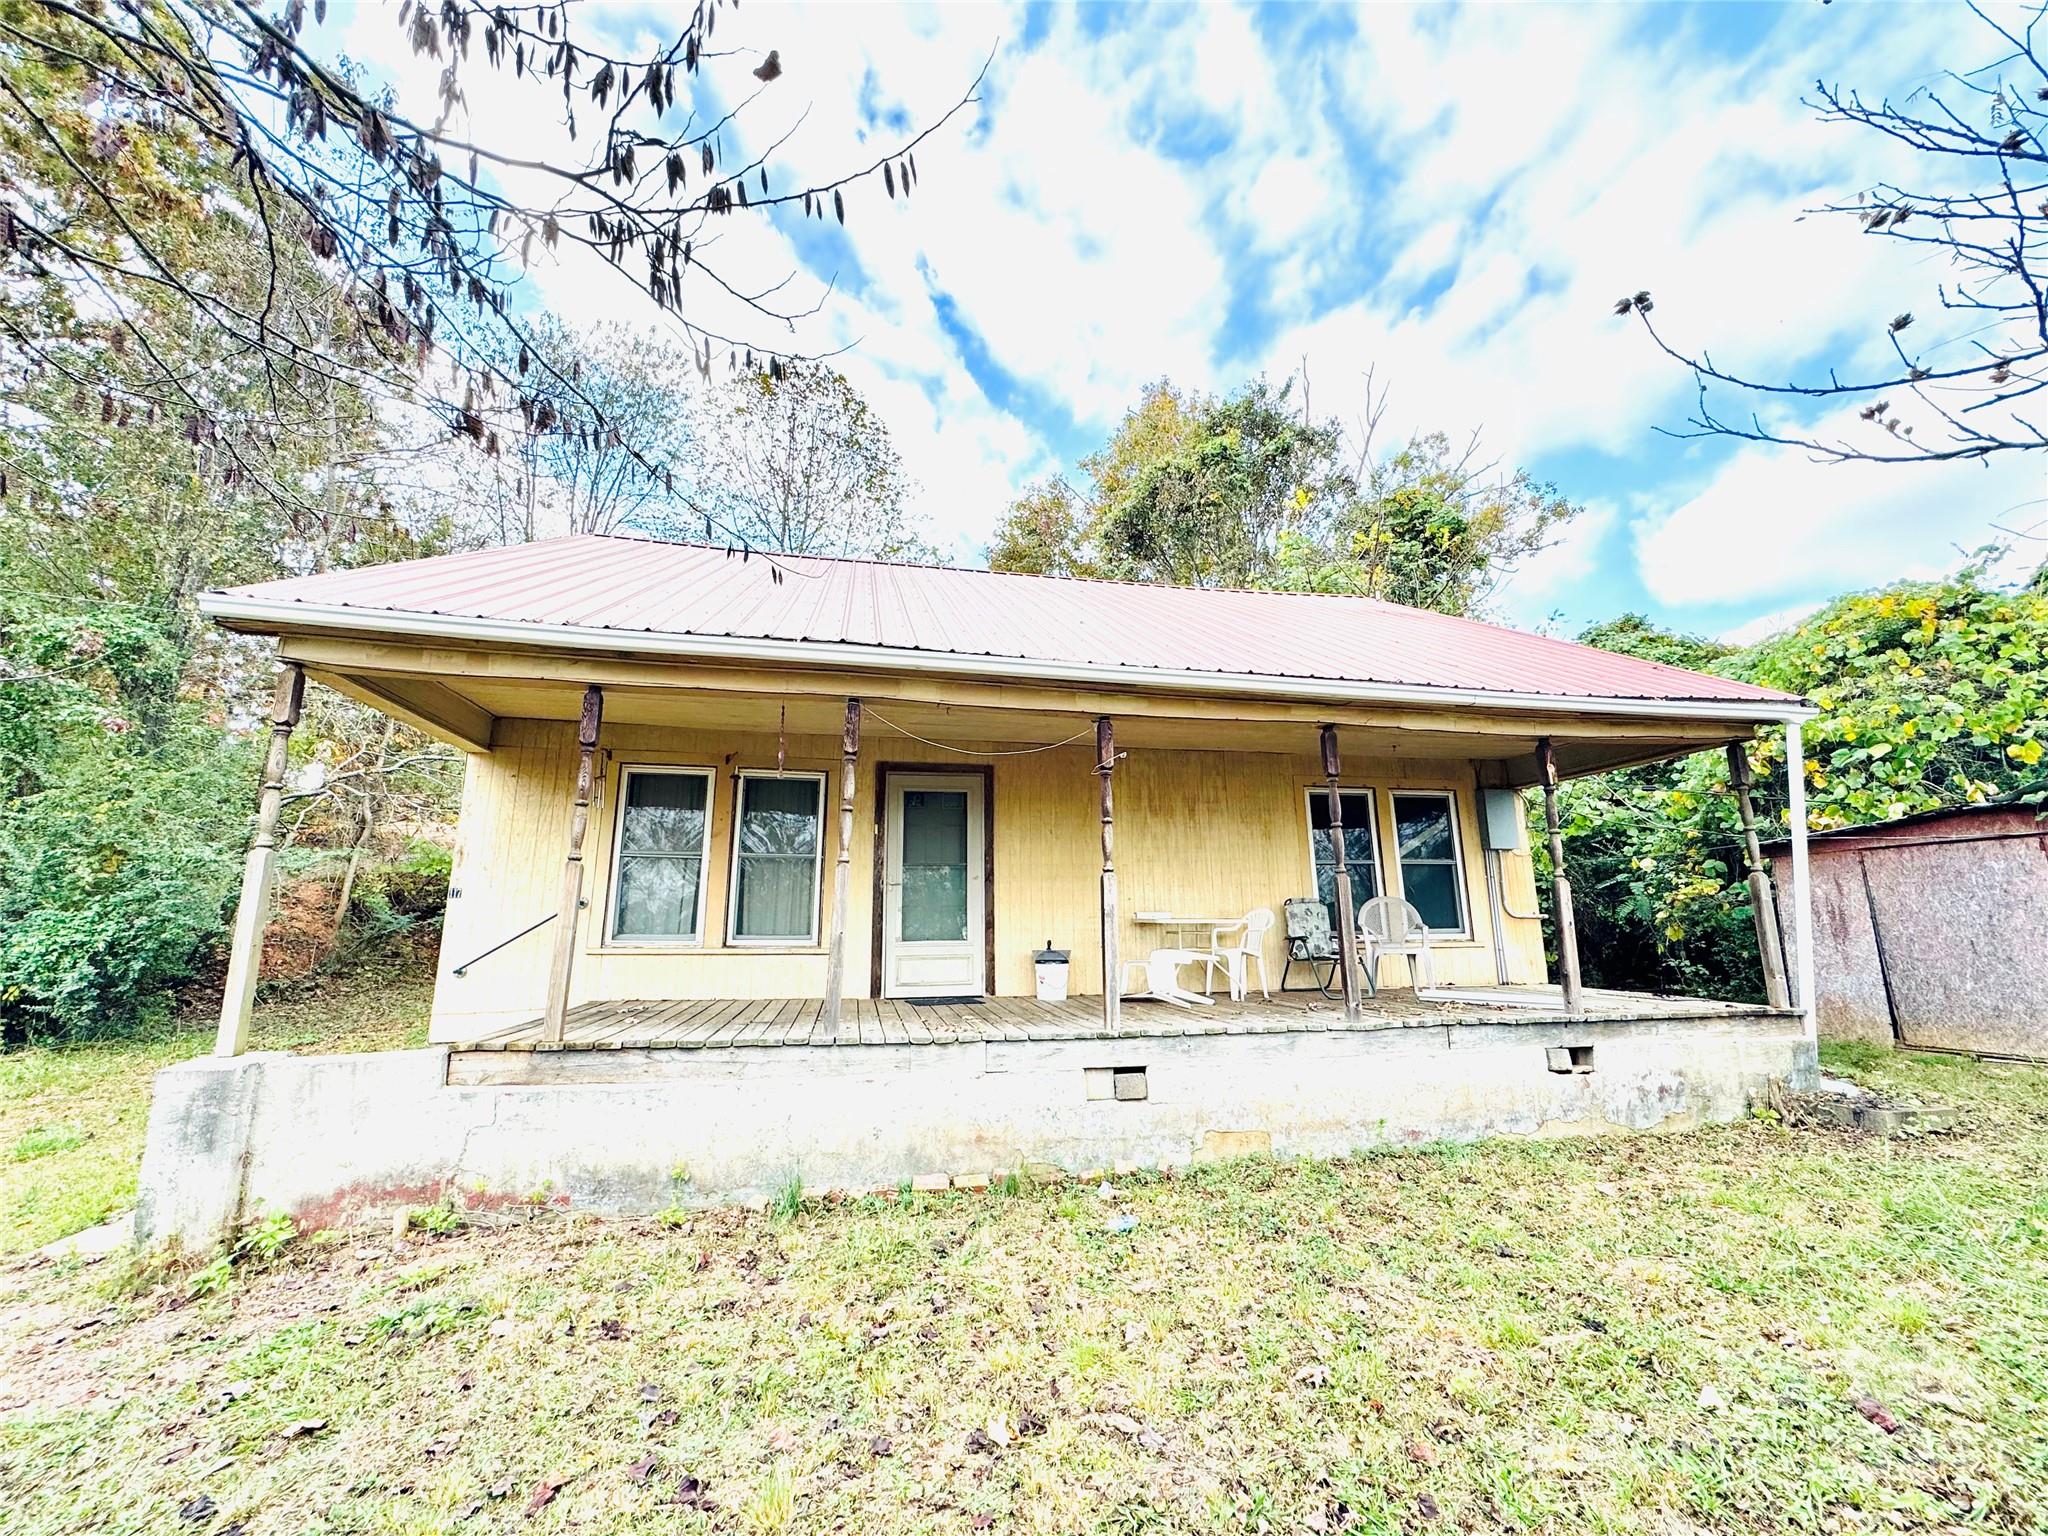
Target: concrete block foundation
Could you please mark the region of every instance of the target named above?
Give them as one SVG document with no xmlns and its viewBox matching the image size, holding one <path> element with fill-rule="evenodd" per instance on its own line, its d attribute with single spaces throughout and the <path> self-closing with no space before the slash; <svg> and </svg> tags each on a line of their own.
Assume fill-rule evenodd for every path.
<svg viewBox="0 0 2048 1536">
<path fill-rule="evenodd" d="M 1818 1080 L 1813 1050 L 1794 1017 L 1761 1014 L 1720 1020 L 1602 1021 L 1579 1024 L 1418 1024 L 1357 1031 L 723 1051 L 562 1051 L 480 1060 L 444 1048 L 341 1056 L 263 1054 L 194 1060 L 158 1074 L 142 1174 L 136 1240 L 209 1248 L 243 1220 L 283 1211 L 309 1227 L 353 1222 L 450 1197 L 476 1207 L 542 1202 L 605 1214 L 647 1214 L 674 1205 L 761 1201 L 797 1179 L 807 1191 L 969 1187 L 1009 1171 L 1175 1165 L 1253 1151 L 1318 1158 L 1383 1144 L 1682 1128 L 1737 1118 L 1775 1085 L 1801 1090 Z M 1591 1070 L 1553 1071 L 1550 1051 L 1593 1045 Z"/>
</svg>

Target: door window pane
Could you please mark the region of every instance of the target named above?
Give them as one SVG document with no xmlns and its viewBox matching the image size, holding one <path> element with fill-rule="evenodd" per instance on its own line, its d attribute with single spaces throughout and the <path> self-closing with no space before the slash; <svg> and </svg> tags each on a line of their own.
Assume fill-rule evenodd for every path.
<svg viewBox="0 0 2048 1536">
<path fill-rule="evenodd" d="M 623 939 L 695 939 L 701 936 L 700 907 L 709 805 L 709 776 L 701 771 L 675 772 L 628 768 L 625 773 L 620 814 L 613 937 Z"/>
<path fill-rule="evenodd" d="M 1345 860 L 1351 879 L 1354 923 L 1357 909 L 1379 894 L 1371 791 L 1342 791 Z M 1327 790 L 1310 792 L 1309 801 L 1309 830 L 1318 898 L 1324 903 L 1336 932 L 1336 867 L 1329 835 L 1329 796 Z"/>
<path fill-rule="evenodd" d="M 902 805 L 901 907 L 900 936 L 905 941 L 963 941 L 967 936 L 968 908 L 968 796 L 962 791 L 905 790 Z"/>
<path fill-rule="evenodd" d="M 1463 933 L 1466 923 L 1457 864 L 1457 843 L 1453 818 L 1454 801 L 1445 794 L 1397 794 L 1392 797 L 1403 894 L 1432 932 Z"/>
<path fill-rule="evenodd" d="M 732 929 L 735 939 L 811 942 L 816 938 L 818 856 L 822 841 L 822 779 L 811 777 L 784 778 L 742 775 L 739 781 Z"/>
</svg>

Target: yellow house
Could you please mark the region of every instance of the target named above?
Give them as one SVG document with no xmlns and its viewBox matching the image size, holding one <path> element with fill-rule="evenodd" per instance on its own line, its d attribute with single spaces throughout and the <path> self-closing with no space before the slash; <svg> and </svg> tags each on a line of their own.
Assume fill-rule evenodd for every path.
<svg viewBox="0 0 2048 1536">
<path fill-rule="evenodd" d="M 981 1167 L 1152 1150 L 1160 1160 L 1200 1154 L 1212 1134 L 1305 1151 L 1331 1142 L 1288 1107 L 1211 1113 L 1226 1077 L 1264 1071 L 1307 1036 L 1437 1038 L 1447 1051 L 1527 1041 L 1552 1093 L 1593 1093 L 1592 1041 L 1656 1039 L 1682 1065 L 1686 1038 L 1780 1042 L 1766 1075 L 1797 1076 L 1811 1056 L 1806 1019 L 1793 1005 L 1760 861 L 1752 859 L 1771 1007 L 1588 993 L 1579 986 L 1566 871 L 1553 895 L 1559 975 L 1550 977 L 1521 797 L 1566 777 L 1743 743 L 1765 726 L 1796 736 L 1806 705 L 1771 691 L 1494 626 L 1347 596 L 1183 589 L 752 553 L 614 537 L 580 537 L 275 582 L 207 595 L 204 610 L 233 631 L 277 637 L 280 663 L 272 758 L 238 920 L 219 1049 L 230 1060 L 243 1050 L 288 736 L 309 678 L 461 747 L 468 767 L 431 1027 L 442 1088 L 594 1087 L 808 1071 L 866 1084 L 973 1058 L 975 1076 L 1044 1068 L 1046 1097 L 1011 1103 L 1002 1133 L 968 1135 Z M 1521 1125 L 1520 1090 L 1462 1120 L 1417 1088 L 1415 1125 L 1474 1135 Z M 961 1126 L 937 1122 L 854 1178 L 960 1172 L 903 1164 L 959 1145 Z M 873 1131 L 859 1114 L 774 1154 L 831 1183 L 830 1145 Z M 1170 1125 L 1142 1043 L 1171 1041 L 1190 1108 Z M 1153 1103 L 1146 1125 L 1069 1126 L 1067 1069 L 1083 1105 Z M 1640 1121 L 1632 1112 L 1544 1100 L 1536 1120 Z M 1341 1097 L 1310 1118 L 1356 1138 L 1366 1101 Z M 1066 954 L 1066 1000 L 1041 996 L 1038 956 Z M 758 1044 L 874 1048 L 779 1057 L 721 1049 Z M 705 1192 L 758 1188 L 758 1157 Z M 1794 877 L 1802 894 L 1803 812 L 1795 779 Z M 1699 1113 L 1735 1112 L 1720 1080 Z M 954 1093 L 936 1078 L 910 1120 Z M 1331 1064 L 1330 1085 L 1366 1068 Z"/>
</svg>

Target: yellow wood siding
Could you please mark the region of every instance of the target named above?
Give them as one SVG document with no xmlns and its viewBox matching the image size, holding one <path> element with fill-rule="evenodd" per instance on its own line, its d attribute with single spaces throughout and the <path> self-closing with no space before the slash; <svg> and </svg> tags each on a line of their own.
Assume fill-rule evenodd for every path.
<svg viewBox="0 0 2048 1536">
<path fill-rule="evenodd" d="M 599 782 L 586 849 L 585 893 L 571 1000 L 820 995 L 824 983 L 823 906 L 828 903 L 838 818 L 826 814 L 819 944 L 781 948 L 726 943 L 736 771 L 776 768 L 777 736 L 612 723 L 602 731 Z M 1167 939 L 1132 916 L 1151 909 L 1214 916 L 1271 906 L 1313 890 L 1305 790 L 1321 783 L 1318 765 L 1307 755 L 1133 747 L 1117 766 L 1116 787 L 1122 954 L 1136 957 Z M 1020 756 L 964 757 L 925 746 L 871 722 L 863 743 L 851 861 L 846 994 L 871 995 L 876 781 L 880 762 L 992 769 L 996 992 L 1025 995 L 1033 988 L 1032 955 L 1047 940 L 1072 952 L 1076 993 L 1100 990 L 1098 822 L 1092 744 Z M 492 753 L 470 757 L 432 1025 L 437 1039 L 539 1015 L 553 927 L 528 935 L 455 977 L 449 970 L 546 915 L 556 906 L 576 765 L 573 725 L 507 718 L 497 724 Z M 667 946 L 606 943 L 620 769 L 637 764 L 711 767 L 715 772 L 702 944 Z M 1389 793 L 1402 788 L 1449 790 L 1455 795 L 1471 939 L 1437 944 L 1440 981 L 1489 984 L 1495 980 L 1493 940 L 1470 763 L 1408 759 L 1348 762 L 1345 786 L 1375 790 L 1383 884 L 1397 889 Z M 1542 940 L 1536 922 L 1511 918 L 1504 933 L 1511 982 L 1544 980 Z M 830 772 L 838 759 L 834 738 L 791 734 L 784 745 L 789 770 Z M 1534 912 L 1533 877 L 1526 852 L 1502 856 L 1506 904 L 1512 912 Z M 1285 954 L 1278 923 L 1266 947 L 1270 979 L 1277 986 Z M 1406 985 L 1405 966 L 1388 961 L 1381 982 Z"/>
</svg>

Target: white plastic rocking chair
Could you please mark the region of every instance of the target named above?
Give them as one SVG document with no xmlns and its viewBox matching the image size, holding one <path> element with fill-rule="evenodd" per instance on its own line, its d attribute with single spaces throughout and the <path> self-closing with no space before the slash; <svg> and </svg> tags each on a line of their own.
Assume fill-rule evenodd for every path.
<svg viewBox="0 0 2048 1536">
<path fill-rule="evenodd" d="M 1358 912 L 1358 931 L 1362 946 L 1361 960 L 1369 983 L 1376 982 L 1379 960 L 1384 956 L 1405 956 L 1409 963 L 1411 985 L 1418 994 L 1435 986 L 1427 926 L 1416 907 L 1400 898 L 1381 897 L 1366 902 Z"/>
</svg>

